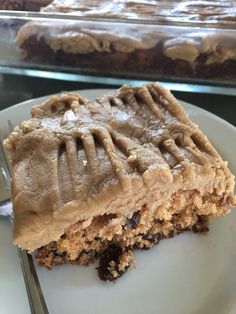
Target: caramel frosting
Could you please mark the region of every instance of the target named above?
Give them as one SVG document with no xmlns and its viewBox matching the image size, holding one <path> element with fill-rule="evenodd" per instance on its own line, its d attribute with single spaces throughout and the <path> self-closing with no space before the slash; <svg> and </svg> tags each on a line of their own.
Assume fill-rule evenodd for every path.
<svg viewBox="0 0 236 314">
<path fill-rule="evenodd" d="M 77 22 L 71 21 L 55 22 L 53 25 L 47 21 L 41 21 L 40 23 L 34 22 L 30 22 L 21 28 L 17 36 L 17 41 L 19 46 L 22 46 L 23 42 L 32 36 L 36 36 L 38 40 L 43 38 L 53 51 L 63 50 L 68 53 L 79 53 L 84 54 L 92 52 L 110 52 L 113 50 L 125 52 L 130 52 L 136 49 L 149 49 L 154 47 L 166 34 L 161 31 L 155 30 L 149 26 L 145 28 L 137 30 L 137 26 L 131 24 L 127 25 L 117 24 L 111 25 L 110 23 L 86 22 Z"/>
<path fill-rule="evenodd" d="M 185 36 L 179 38 L 175 38 L 165 41 L 163 49 L 164 54 L 173 60 L 177 59 L 187 61 L 190 63 L 194 63 L 194 62 L 200 54 L 207 54 L 205 64 L 218 63 L 222 63 L 228 60 L 236 60 L 236 38 L 231 31 L 226 32 L 210 33 L 210 31 L 207 35 L 202 32 L 198 33 L 191 33 Z"/>
<path fill-rule="evenodd" d="M 192 30 L 187 27 L 169 27 L 166 25 L 149 25 L 141 26 L 143 18 L 146 18 L 161 21 L 190 21 L 203 22 L 211 23 L 213 27 L 218 23 L 236 23 L 236 10 L 234 2 L 230 1 L 182 1 L 178 2 L 174 1 L 132 1 L 122 0 L 110 1 L 106 0 L 102 1 L 97 1 L 55 0 L 48 6 L 43 9 L 43 12 L 72 14 L 78 16 L 125 18 L 131 19 L 129 23 L 122 23 L 70 21 L 57 21 L 45 20 L 38 22 L 30 22 L 21 28 L 18 34 L 17 39 L 18 44 L 21 48 L 23 43 L 34 35 L 38 40 L 43 39 L 51 49 L 55 52 L 62 50 L 67 53 L 80 54 L 85 54 L 95 52 L 109 52 L 116 51 L 129 53 L 137 49 L 151 49 L 159 44 L 165 56 L 174 60 L 178 59 L 183 60 L 193 65 L 197 59 L 202 54 L 207 55 L 205 64 L 218 63 L 222 63 L 228 60 L 236 60 L 236 39 L 234 30 L 213 29 Z M 140 25 L 132 24 L 132 18 L 140 19 Z"/>
<path fill-rule="evenodd" d="M 44 103 L 32 108 L 32 119 L 22 122 L 5 141 L 5 146 L 9 151 L 13 169 L 12 184 L 12 192 L 14 215 L 14 243 L 20 247 L 32 251 L 52 241 L 56 241 L 72 225 L 80 221 L 90 221 L 94 217 L 105 214 L 115 214 L 118 218 L 130 216 L 145 204 L 150 211 L 169 203 L 173 194 L 181 191 L 196 190 L 202 198 L 210 193 L 220 197 L 222 206 L 226 208 L 234 203 L 234 178 L 214 147 L 189 118 L 184 110 L 171 93 L 155 82 L 139 87 L 124 86 L 92 103 L 78 94 L 64 94 L 52 97 Z"/>
</svg>

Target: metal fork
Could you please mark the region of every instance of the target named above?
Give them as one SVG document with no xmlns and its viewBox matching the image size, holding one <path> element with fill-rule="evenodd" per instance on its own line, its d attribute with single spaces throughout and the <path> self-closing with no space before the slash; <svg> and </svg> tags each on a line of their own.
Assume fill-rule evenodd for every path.
<svg viewBox="0 0 236 314">
<path fill-rule="evenodd" d="M 32 314 L 47 314 L 49 313 L 46 305 L 40 285 L 37 274 L 35 268 L 32 256 L 25 251 L 17 248 L 19 257 L 26 288 L 29 302 L 31 311 Z M 11 184 L 11 180 L 10 169 L 5 153 L 2 141 L 4 139 L 0 131 L 0 172 L 2 176 L 3 182 L 7 193 L 4 194 L 9 194 Z M 12 202 L 8 199 L 0 203 L 0 215 L 8 216 L 11 221 L 13 221 Z"/>
</svg>

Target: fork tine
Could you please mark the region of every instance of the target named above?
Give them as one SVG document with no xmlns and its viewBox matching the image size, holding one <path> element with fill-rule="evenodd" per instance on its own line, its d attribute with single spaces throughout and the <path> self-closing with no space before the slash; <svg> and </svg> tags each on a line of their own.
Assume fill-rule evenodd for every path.
<svg viewBox="0 0 236 314">
<path fill-rule="evenodd" d="M 3 135 L 2 131 L 0 129 L 0 169 L 4 182 L 5 186 L 7 190 L 10 190 L 11 186 L 11 172 L 8 161 L 6 155 L 3 143 L 4 138 Z"/>
<path fill-rule="evenodd" d="M 9 133 L 10 133 L 14 131 L 14 127 L 13 123 L 9 120 L 8 119 L 8 123 Z"/>
<path fill-rule="evenodd" d="M 7 164 L 7 167 L 9 171 L 10 174 L 11 172 L 11 164 L 10 162 L 8 153 L 6 151 L 4 144 L 3 144 L 6 137 L 6 133 L 5 135 L 0 128 L 0 142 L 2 147 L 3 153 L 4 151 L 5 160 Z M 15 128 L 13 124 L 10 120 L 6 121 L 8 122 L 8 127 L 7 136 L 14 131 L 14 127 Z"/>
</svg>

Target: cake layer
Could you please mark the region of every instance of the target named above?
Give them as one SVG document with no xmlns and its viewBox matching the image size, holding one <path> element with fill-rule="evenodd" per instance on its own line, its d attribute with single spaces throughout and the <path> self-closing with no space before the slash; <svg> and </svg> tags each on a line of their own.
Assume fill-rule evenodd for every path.
<svg viewBox="0 0 236 314">
<path fill-rule="evenodd" d="M 194 123 L 190 120 L 185 111 L 171 93 L 155 82 L 139 87 L 124 86 L 92 103 L 77 94 L 66 94 L 52 97 L 43 104 L 32 108 L 32 119 L 24 122 L 10 135 L 5 144 L 10 153 L 13 170 L 13 182 L 12 191 L 15 222 L 14 231 L 14 244 L 31 251 L 57 240 L 73 225 L 82 222 L 83 227 L 88 226 L 94 218 L 114 215 L 119 219 L 130 216 L 145 206 L 151 214 L 157 208 L 174 208 L 178 213 L 178 208 L 170 203 L 174 195 L 178 196 L 175 200 L 179 207 L 185 200 L 185 196 L 192 190 L 199 197 L 191 199 L 199 215 L 217 216 L 226 213 L 230 206 L 234 204 L 234 177 L 215 149 Z M 165 211 L 158 219 L 168 221 L 174 212 Z M 211 206 L 203 205 L 209 197 Z"/>
<path fill-rule="evenodd" d="M 222 206 L 220 199 L 217 195 L 204 195 L 202 198 L 197 191 L 188 191 L 171 197 L 170 202 L 154 210 L 150 210 L 145 206 L 133 213 L 131 217 L 119 216 L 112 214 L 95 217 L 90 221 L 81 221 L 69 227 L 57 242 L 55 241 L 37 250 L 36 260 L 39 265 L 49 268 L 55 265 L 67 263 L 87 265 L 99 258 L 101 263 L 98 268 L 100 279 L 111 280 L 115 280 L 123 274 L 133 262 L 133 249 L 148 249 L 157 244 L 161 239 L 172 237 L 177 234 L 184 231 L 191 230 L 195 232 L 204 232 L 208 231 L 208 221 L 216 215 L 221 215 L 225 214 L 225 210 Z M 115 263 L 109 272 L 110 261 Z M 104 258 L 106 262 L 107 267 L 104 266 Z M 107 256 L 109 251 L 110 258 Z"/>
</svg>

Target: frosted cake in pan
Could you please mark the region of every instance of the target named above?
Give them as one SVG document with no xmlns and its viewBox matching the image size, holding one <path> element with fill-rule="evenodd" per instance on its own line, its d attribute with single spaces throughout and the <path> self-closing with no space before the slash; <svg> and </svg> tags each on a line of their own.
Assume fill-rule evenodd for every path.
<svg viewBox="0 0 236 314">
<path fill-rule="evenodd" d="M 235 78 L 236 68 L 236 38 L 235 33 L 236 9 L 234 1 L 132 1 L 122 0 L 114 1 L 56 0 L 41 10 L 46 13 L 61 13 L 65 16 L 74 14 L 75 20 L 42 20 L 29 22 L 18 31 L 17 42 L 26 60 L 33 61 L 40 63 L 74 68 L 100 74 L 114 74 L 121 75 L 125 74 L 139 77 L 145 74 L 163 78 L 171 78 L 176 77 L 180 78 L 225 79 Z M 87 17 L 89 21 L 82 21 L 79 17 Z M 184 23 L 182 27 L 175 26 L 180 22 Z M 102 18 L 109 18 L 105 23 Z"/>
</svg>

